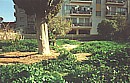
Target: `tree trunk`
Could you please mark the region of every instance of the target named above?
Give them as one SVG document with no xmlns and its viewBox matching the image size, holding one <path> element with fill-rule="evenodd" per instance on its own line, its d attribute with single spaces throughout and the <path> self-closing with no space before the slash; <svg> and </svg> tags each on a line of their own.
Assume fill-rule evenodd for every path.
<svg viewBox="0 0 130 83">
<path fill-rule="evenodd" d="M 38 53 L 41 54 L 50 54 L 50 51 L 48 37 L 48 28 L 46 23 L 41 23 L 43 24 L 40 23 L 41 21 L 38 22 L 37 20 L 37 33 L 38 47 Z"/>
</svg>

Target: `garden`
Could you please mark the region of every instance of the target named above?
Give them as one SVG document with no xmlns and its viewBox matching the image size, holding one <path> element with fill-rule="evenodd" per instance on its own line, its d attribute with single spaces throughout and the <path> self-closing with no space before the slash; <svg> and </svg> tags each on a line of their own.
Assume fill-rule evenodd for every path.
<svg viewBox="0 0 130 83">
<path fill-rule="evenodd" d="M 104 41 L 94 41 L 82 42 L 74 40 L 64 39 L 60 39 L 56 40 L 56 46 L 50 46 L 51 50 L 55 50 L 57 53 L 61 53 L 56 57 L 58 58 L 52 58 L 47 60 L 43 60 L 35 63 L 27 64 L 19 63 L 15 63 L 8 65 L 1 65 L 0 68 L 0 83 L 118 83 L 129 83 L 130 81 L 130 43 L 128 42 L 124 42 Z M 24 39 L 26 40 L 10 41 L 0 41 L 0 46 L 2 50 L 1 54 L 2 53 L 11 52 L 17 52 L 15 51 L 24 52 L 37 52 L 37 41 L 34 39 L 28 40 L 30 39 Z M 89 53 L 92 55 L 90 56 L 86 56 L 87 59 L 81 60 L 82 61 L 77 60 L 77 56 L 74 55 L 78 53 Z M 76 47 L 72 49 L 68 50 L 62 46 L 67 44 L 68 45 L 76 45 Z"/>
<path fill-rule="evenodd" d="M 26 0 L 13 0 L 14 4 L 20 8 L 24 9 L 26 14 L 31 15 L 35 15 L 36 25 L 37 29 L 37 39 L 29 39 L 19 40 L 20 38 L 12 40 L 0 40 L 0 83 L 130 83 L 130 42 L 129 44 L 130 39 L 129 26 L 126 19 L 122 18 L 113 18 L 117 20 L 110 20 L 106 19 L 99 23 L 97 27 L 99 35 L 98 35 L 101 39 L 93 41 L 82 42 L 80 41 L 65 39 L 57 39 L 57 35 L 64 35 L 70 31 L 72 24 L 71 20 L 66 20 L 62 18 L 55 18 L 61 7 L 62 0 L 41 0 L 37 1 L 33 0 L 32 1 Z M 48 56 L 42 55 L 44 53 L 50 53 L 49 46 L 52 51 L 57 55 L 52 54 Z M 6 52 L 7 53 L 14 53 L 14 54 L 7 56 Z M 52 44 L 49 44 L 48 38 L 49 39 L 51 39 Z M 9 39 L 5 36 L 0 36 L 4 39 L 4 38 Z M 49 38 L 48 37 L 48 29 L 49 31 Z M 34 54 L 28 54 L 32 52 Z M 38 52 L 41 55 L 37 55 Z M 79 55 L 81 59 L 79 61 Z M 49 25 L 47 28 L 47 23 Z"/>
</svg>

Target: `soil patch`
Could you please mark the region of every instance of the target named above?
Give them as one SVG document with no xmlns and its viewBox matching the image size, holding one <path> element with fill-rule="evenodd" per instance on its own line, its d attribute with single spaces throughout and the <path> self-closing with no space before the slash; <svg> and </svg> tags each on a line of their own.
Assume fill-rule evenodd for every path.
<svg viewBox="0 0 130 83">
<path fill-rule="evenodd" d="M 88 60 L 89 57 L 93 55 L 90 53 L 76 53 L 78 54 L 74 54 L 77 58 L 78 61 Z"/>
<path fill-rule="evenodd" d="M 78 45 L 74 45 L 67 44 L 63 45 L 62 46 L 62 47 L 69 51 L 77 47 L 78 47 Z"/>
<path fill-rule="evenodd" d="M 7 65 L 19 63 L 28 64 L 39 62 L 43 60 L 56 59 L 57 57 L 58 55 L 59 57 L 59 53 L 54 52 L 56 51 L 51 50 L 51 54 L 47 55 L 43 54 L 44 55 L 37 54 L 37 52 L 12 52 L 4 53 L 0 54 L 0 65 Z"/>
</svg>

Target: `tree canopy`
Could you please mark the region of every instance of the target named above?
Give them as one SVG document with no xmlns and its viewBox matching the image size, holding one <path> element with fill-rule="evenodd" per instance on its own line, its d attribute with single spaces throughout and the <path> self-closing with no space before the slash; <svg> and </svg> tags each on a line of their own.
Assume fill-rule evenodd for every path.
<svg viewBox="0 0 130 83">
<path fill-rule="evenodd" d="M 49 16 L 53 17 L 59 12 L 60 6 L 63 0 L 13 0 L 15 4 L 17 4 L 19 8 L 20 8 L 24 9 L 26 14 L 31 15 L 35 15 L 41 17 L 39 18 L 44 18 L 45 21 L 45 17 L 47 19 L 49 18 L 47 17 L 51 17 Z M 47 21 L 49 20 L 46 20 Z"/>
</svg>

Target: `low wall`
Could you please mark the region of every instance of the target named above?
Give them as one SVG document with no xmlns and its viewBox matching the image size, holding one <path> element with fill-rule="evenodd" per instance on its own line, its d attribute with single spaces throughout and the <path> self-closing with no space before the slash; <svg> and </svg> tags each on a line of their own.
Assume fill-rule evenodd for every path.
<svg viewBox="0 0 130 83">
<path fill-rule="evenodd" d="M 21 34 L 23 35 L 25 39 L 36 39 L 36 34 Z"/>
<path fill-rule="evenodd" d="M 65 36 L 58 36 L 57 39 L 68 39 L 75 40 L 84 41 L 97 40 L 98 39 L 97 35 L 92 35 L 82 34 L 78 35 L 74 34 L 68 34 Z M 24 38 L 27 39 L 36 39 L 36 34 L 23 34 Z"/>
</svg>

